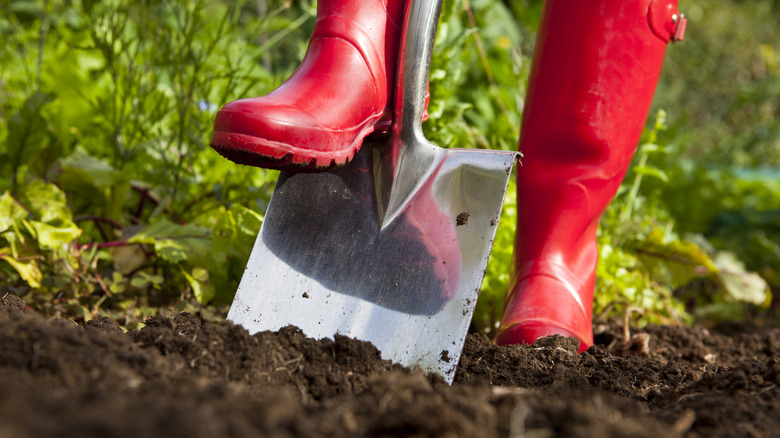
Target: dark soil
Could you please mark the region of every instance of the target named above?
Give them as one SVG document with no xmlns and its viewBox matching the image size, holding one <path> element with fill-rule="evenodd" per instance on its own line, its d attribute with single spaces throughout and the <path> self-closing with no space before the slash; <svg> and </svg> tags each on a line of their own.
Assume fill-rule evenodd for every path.
<svg viewBox="0 0 780 438">
<path fill-rule="evenodd" d="M 619 325 L 597 327 L 597 345 L 578 355 L 576 340 L 557 337 L 543 339 L 529 347 L 497 347 L 480 335 L 469 335 L 453 387 L 438 378 L 383 361 L 372 345 L 338 336 L 335 341 L 306 339 L 295 327 L 250 336 L 241 328 L 228 323 L 214 325 L 187 314 L 149 319 L 144 329 L 126 335 L 112 319 L 96 319 L 82 327 L 64 319 L 48 319 L 25 309 L 20 299 L 8 295 L 0 301 L 0 437 L 208 437 L 425 436 L 460 437 L 649 436 L 777 436 L 780 432 L 780 338 L 777 331 L 737 325 L 715 329 L 668 327 L 650 327 L 635 333 L 630 342 L 624 342 Z"/>
</svg>

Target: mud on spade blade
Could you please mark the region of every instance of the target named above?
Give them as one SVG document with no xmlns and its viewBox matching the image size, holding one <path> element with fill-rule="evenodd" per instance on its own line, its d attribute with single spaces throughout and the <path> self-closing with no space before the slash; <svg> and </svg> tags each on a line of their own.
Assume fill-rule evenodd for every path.
<svg viewBox="0 0 780 438">
<path fill-rule="evenodd" d="M 313 338 L 333 337 L 336 333 L 374 343 L 385 359 L 439 373 L 452 382 L 482 281 L 516 153 L 507 152 L 441 148 L 425 140 L 420 126 L 431 53 L 441 2 L 414 0 L 408 8 L 398 78 L 393 127 L 384 142 L 366 142 L 351 163 L 339 169 L 321 173 L 281 173 L 228 318 L 253 333 L 294 325 Z"/>
</svg>

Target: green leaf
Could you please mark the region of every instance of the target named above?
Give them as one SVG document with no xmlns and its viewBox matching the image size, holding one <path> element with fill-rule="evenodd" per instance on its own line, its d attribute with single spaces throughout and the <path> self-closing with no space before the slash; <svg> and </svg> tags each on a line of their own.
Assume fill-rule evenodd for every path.
<svg viewBox="0 0 780 438">
<path fill-rule="evenodd" d="M 653 143 L 645 143 L 640 146 L 639 151 L 641 153 L 654 153 L 658 152 L 663 153 L 669 153 L 669 148 Z"/>
<path fill-rule="evenodd" d="M 235 218 L 237 231 L 245 237 L 249 237 L 253 238 L 256 237 L 260 229 L 263 219 L 262 215 L 241 205 L 233 205 L 229 210 Z"/>
<path fill-rule="evenodd" d="M 636 174 L 648 176 L 656 178 L 666 183 L 670 182 L 667 174 L 663 171 L 655 167 L 645 166 L 641 166 L 637 165 L 632 168 Z"/>
<path fill-rule="evenodd" d="M 126 288 L 126 280 L 120 272 L 114 271 L 111 279 L 107 281 L 109 289 L 112 293 L 117 294 L 121 294 L 125 292 Z"/>
<path fill-rule="evenodd" d="M 723 298 L 727 301 L 747 302 L 762 307 L 768 307 L 771 302 L 771 294 L 769 286 L 765 280 L 757 274 L 746 272 L 744 264 L 737 258 L 735 254 L 727 251 L 720 251 L 715 255 L 714 260 L 716 265 L 720 270 L 716 275 L 719 282 L 724 289 L 725 294 Z"/>
<path fill-rule="evenodd" d="M 126 181 L 129 178 L 124 173 L 117 170 L 106 161 L 96 158 L 81 150 L 76 150 L 73 154 L 60 160 L 61 165 L 64 178 L 76 177 L 86 181 L 95 187 L 100 188 L 110 187 L 118 183 Z"/>
<path fill-rule="evenodd" d="M 656 114 L 654 125 L 654 131 L 663 131 L 667 129 L 666 120 L 667 114 L 664 109 L 659 109 Z"/>
<path fill-rule="evenodd" d="M 74 211 L 88 211 L 92 214 L 100 215 L 117 220 L 121 219 L 122 211 L 131 188 L 129 175 L 118 170 L 105 161 L 94 157 L 81 150 L 78 150 L 66 158 L 60 160 L 61 173 L 58 177 L 58 184 L 70 194 L 70 203 Z"/>
<path fill-rule="evenodd" d="M 644 265 L 656 278 L 670 284 L 673 288 L 685 285 L 693 279 L 710 273 L 717 272 L 717 268 L 704 250 L 692 242 L 676 239 L 665 240 L 663 231 L 659 228 L 655 228 L 645 239 L 635 241 L 631 246 L 632 250 L 636 252 Z"/>
<path fill-rule="evenodd" d="M 35 260 L 32 260 L 26 263 L 16 260 L 10 255 L 5 253 L 9 248 L 0 249 L 0 258 L 10 264 L 28 284 L 32 288 L 39 288 L 42 280 L 42 274 L 40 268 Z"/>
<path fill-rule="evenodd" d="M 26 100 L 22 106 L 8 121 L 8 135 L 5 145 L 5 150 L 12 167 L 12 171 L 16 172 L 22 166 L 27 164 L 33 156 L 43 145 L 47 133 L 45 120 L 41 114 L 43 107 L 54 99 L 54 95 L 49 93 L 35 92 Z"/>
<path fill-rule="evenodd" d="M 55 224 L 71 222 L 72 214 L 67 205 L 65 193 L 53 184 L 47 183 L 43 181 L 37 180 L 22 187 L 19 194 L 19 202 L 26 207 L 29 212 L 37 219 L 42 222 L 49 224 Z"/>
<path fill-rule="evenodd" d="M 220 267 L 209 271 L 208 284 L 214 288 L 214 294 L 213 303 L 229 304 L 232 300 L 235 291 L 262 223 L 262 215 L 238 204 L 234 204 L 228 209 L 223 207 L 213 210 L 199 219 L 203 222 L 210 224 L 213 228 L 211 235 L 212 245 L 206 257 L 189 259 L 192 264 L 198 266 L 216 266 Z"/>
<path fill-rule="evenodd" d="M 211 247 L 210 229 L 192 224 L 182 225 L 175 224 L 164 218 L 143 229 L 128 241 L 132 243 L 141 243 L 154 245 L 155 251 L 158 255 L 169 262 L 176 263 L 187 260 L 194 256 L 207 253 Z"/>
<path fill-rule="evenodd" d="M 212 234 L 214 258 L 218 263 L 225 262 L 227 256 L 230 255 L 238 257 L 242 259 L 247 258 L 249 253 L 256 238 L 263 220 L 261 215 L 247 208 L 240 205 L 233 205 L 230 209 L 221 213 L 218 218 Z"/>
<path fill-rule="evenodd" d="M 42 16 L 44 11 L 38 1 L 32 0 L 15 0 L 10 3 L 9 12 L 20 14 L 24 14 L 32 16 L 38 17 Z"/>
<path fill-rule="evenodd" d="M 130 281 L 130 285 L 136 288 L 145 288 L 151 286 L 155 289 L 159 289 L 164 281 L 164 277 L 158 274 L 151 274 L 142 271 L 132 277 Z"/>
<path fill-rule="evenodd" d="M 191 250 L 196 247 L 201 246 L 205 247 L 208 241 L 204 238 L 183 238 L 181 239 L 159 239 L 155 241 L 154 245 L 156 253 L 165 260 L 176 263 L 188 260 L 191 255 Z"/>
<path fill-rule="evenodd" d="M 74 241 L 81 235 L 82 230 L 76 226 L 73 222 L 68 221 L 64 224 L 57 226 L 51 225 L 43 222 L 35 221 L 28 221 L 32 226 L 39 245 L 43 249 L 56 249 Z"/>
<path fill-rule="evenodd" d="M 18 211 L 16 219 L 23 225 L 27 231 L 36 238 L 40 247 L 44 249 L 53 249 L 60 248 L 76 239 L 81 235 L 82 231 L 72 220 L 72 214 L 67 205 L 65 195 L 59 188 L 52 184 L 37 180 L 22 187 L 19 194 L 19 203 L 26 208 L 24 216 L 29 212 L 32 218 L 24 220 Z M 7 205 L 7 198 L 3 198 L 0 205 Z M 0 206 L 0 211 L 4 208 Z"/>
<path fill-rule="evenodd" d="M 0 198 L 0 232 L 3 232 L 12 228 L 15 220 L 23 218 L 27 216 L 27 211 L 19 204 L 16 201 L 10 193 L 7 190 Z"/>
<path fill-rule="evenodd" d="M 140 275 L 133 276 L 130 281 L 130 285 L 135 288 L 144 288 L 150 283 L 148 278 L 139 274 Z"/>
<path fill-rule="evenodd" d="M 215 296 L 215 289 L 213 285 L 209 284 L 209 278 L 208 271 L 202 268 L 195 268 L 190 275 L 185 269 L 180 269 L 183 275 L 187 280 L 197 301 L 203 304 L 209 303 Z"/>
</svg>

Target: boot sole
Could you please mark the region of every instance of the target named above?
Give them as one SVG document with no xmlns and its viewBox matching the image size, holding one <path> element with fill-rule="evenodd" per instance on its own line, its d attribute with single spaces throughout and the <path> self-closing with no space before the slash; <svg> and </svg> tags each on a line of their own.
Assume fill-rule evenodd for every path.
<svg viewBox="0 0 780 438">
<path fill-rule="evenodd" d="M 357 137 L 347 148 L 337 151 L 314 151 L 285 143 L 273 141 L 264 138 L 241 133 L 218 131 L 214 133 L 210 142 L 211 147 L 223 157 L 235 163 L 244 165 L 285 171 L 306 172 L 326 171 L 349 163 L 360 148 L 365 138 L 379 138 L 386 135 L 392 124 L 392 115 L 390 109 L 386 109 L 379 117 L 378 121 L 366 123 Z M 426 93 L 425 102 L 425 109 L 422 116 L 422 122 L 426 121 L 429 117 L 427 106 L 431 94 Z"/>
<path fill-rule="evenodd" d="M 364 139 L 369 136 L 380 136 L 386 133 L 390 125 L 389 114 L 383 114 L 382 117 L 373 118 L 360 129 L 352 142 L 342 149 L 325 151 L 313 150 L 246 134 L 239 133 L 218 131 L 213 134 L 210 144 L 213 149 L 225 158 L 235 163 L 250 166 L 279 170 L 301 172 L 313 172 L 329 170 L 349 163 L 360 148 Z"/>
</svg>

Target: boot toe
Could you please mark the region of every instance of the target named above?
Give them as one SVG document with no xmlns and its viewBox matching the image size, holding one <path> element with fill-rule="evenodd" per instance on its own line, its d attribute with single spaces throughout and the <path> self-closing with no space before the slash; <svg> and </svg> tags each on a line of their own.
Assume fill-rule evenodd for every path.
<svg viewBox="0 0 780 438">
<path fill-rule="evenodd" d="M 371 119 L 360 125 L 341 128 L 323 126 L 316 118 L 296 107 L 275 101 L 269 96 L 259 98 L 243 99 L 227 104 L 217 113 L 211 145 L 220 154 L 237 163 L 262 167 L 290 169 L 308 166 L 318 168 L 324 168 L 345 163 L 351 159 L 363 139 L 374 127 Z"/>
<path fill-rule="evenodd" d="M 567 269 L 554 263 L 544 263 L 544 271 L 538 270 L 521 277 L 514 286 L 508 297 L 496 342 L 501 345 L 514 343 L 531 344 L 541 337 L 557 334 L 576 337 L 581 341 L 581 352 L 592 345 L 592 327 L 590 309 L 592 301 L 591 283 L 577 284 Z"/>
<path fill-rule="evenodd" d="M 299 109 L 292 106 L 277 102 L 267 96 L 258 98 L 242 99 L 227 104 L 217 113 L 214 126 L 214 131 L 252 136 L 272 142 L 294 144 L 296 137 L 306 137 L 306 131 L 321 129 L 317 120 Z"/>
</svg>

